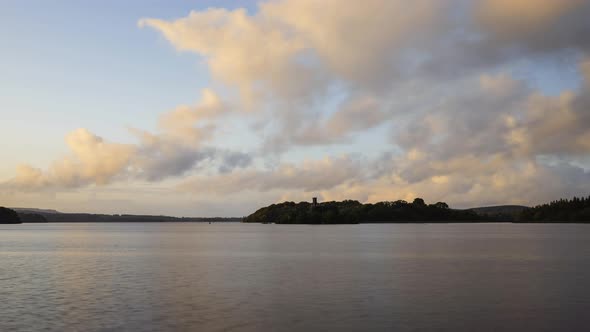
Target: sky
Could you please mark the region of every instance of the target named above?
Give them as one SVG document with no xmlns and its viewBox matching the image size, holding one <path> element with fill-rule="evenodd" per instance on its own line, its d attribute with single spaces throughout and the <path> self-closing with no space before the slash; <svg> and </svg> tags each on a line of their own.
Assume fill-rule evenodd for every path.
<svg viewBox="0 0 590 332">
<path fill-rule="evenodd" d="M 58 1 L 0 0 L 0 147 L 4 154 L 0 166 L 0 206 L 52 208 L 66 212 L 161 214 L 180 216 L 244 216 L 267 204 L 285 201 L 355 199 L 365 203 L 422 197 L 428 202 L 444 201 L 456 208 L 501 204 L 534 205 L 556 199 L 589 194 L 590 178 L 590 0 L 398 0 L 154 1 Z"/>
</svg>

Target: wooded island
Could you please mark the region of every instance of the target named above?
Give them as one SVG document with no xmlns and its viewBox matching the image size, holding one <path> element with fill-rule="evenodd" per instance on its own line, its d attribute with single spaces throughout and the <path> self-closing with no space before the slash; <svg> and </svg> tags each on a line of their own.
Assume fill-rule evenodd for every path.
<svg viewBox="0 0 590 332">
<path fill-rule="evenodd" d="M 412 203 L 402 200 L 363 204 L 355 200 L 335 201 L 319 203 L 314 199 L 313 203 L 305 202 L 285 202 L 264 207 L 244 218 L 244 222 L 249 223 L 306 224 L 344 224 L 371 223 L 464 222 L 560 222 L 564 223 L 573 222 L 590 222 L 590 197 L 584 198 L 563 199 L 531 208 L 513 205 L 467 209 L 462 210 L 449 208 L 447 204 L 443 202 L 428 204 L 421 198 L 416 198 Z"/>
</svg>

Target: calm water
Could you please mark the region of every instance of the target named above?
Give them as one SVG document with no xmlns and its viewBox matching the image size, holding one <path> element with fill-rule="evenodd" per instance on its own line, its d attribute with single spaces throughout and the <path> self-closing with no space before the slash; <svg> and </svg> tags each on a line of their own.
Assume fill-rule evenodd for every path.
<svg viewBox="0 0 590 332">
<path fill-rule="evenodd" d="M 376 330 L 523 331 L 527 330 L 574 331 L 590 330 L 590 225 L 537 225 L 492 224 L 294 226 L 280 225 L 202 224 L 26 224 L 22 225 L 0 225 L 0 331 L 365 331 Z"/>
</svg>

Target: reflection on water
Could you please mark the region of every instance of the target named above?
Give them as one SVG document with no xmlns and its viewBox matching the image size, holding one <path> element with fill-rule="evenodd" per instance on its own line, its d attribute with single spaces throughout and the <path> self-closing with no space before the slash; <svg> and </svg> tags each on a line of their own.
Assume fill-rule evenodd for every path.
<svg viewBox="0 0 590 332">
<path fill-rule="evenodd" d="M 351 225 L 329 226 L 223 224 L 44 224 L 0 225 L 0 331 L 117 331 L 121 330 L 142 331 L 220 331 L 403 330 L 430 330 L 440 328 L 453 331 L 512 330 L 589 330 L 590 319 L 590 225 L 447 224 L 437 225 Z"/>
</svg>

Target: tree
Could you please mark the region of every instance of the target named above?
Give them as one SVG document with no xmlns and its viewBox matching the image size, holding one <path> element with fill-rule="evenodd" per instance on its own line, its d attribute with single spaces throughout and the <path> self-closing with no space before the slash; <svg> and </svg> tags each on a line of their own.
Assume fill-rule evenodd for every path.
<svg viewBox="0 0 590 332">
<path fill-rule="evenodd" d="M 441 209 L 449 209 L 449 207 L 447 203 L 443 202 L 438 202 L 432 205 L 435 207 Z"/>
<path fill-rule="evenodd" d="M 426 205 L 425 201 L 421 198 L 415 198 L 412 203 L 413 205 L 421 207 L 427 206 Z"/>
</svg>

